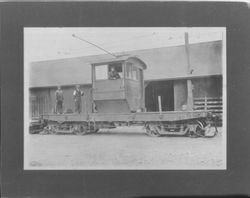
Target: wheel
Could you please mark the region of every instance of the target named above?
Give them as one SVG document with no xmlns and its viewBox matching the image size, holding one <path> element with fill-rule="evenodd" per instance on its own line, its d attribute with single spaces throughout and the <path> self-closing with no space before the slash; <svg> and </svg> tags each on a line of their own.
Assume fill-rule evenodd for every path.
<svg viewBox="0 0 250 198">
<path fill-rule="evenodd" d="M 160 135 L 160 131 L 158 127 L 158 126 L 151 125 L 147 125 L 146 127 L 146 131 L 147 135 L 151 136 L 152 137 L 159 137 Z"/>
<path fill-rule="evenodd" d="M 185 137 L 189 137 L 190 135 L 190 129 L 187 127 L 185 130 L 185 134 L 184 135 Z"/>
<path fill-rule="evenodd" d="M 56 129 L 57 128 L 53 125 L 49 125 L 43 128 L 45 129 L 38 134 L 44 135 L 53 134 L 54 134 Z"/>
<path fill-rule="evenodd" d="M 97 133 L 99 130 L 99 128 L 96 128 L 95 125 L 90 124 L 87 128 L 87 131 L 90 133 Z"/>
<path fill-rule="evenodd" d="M 194 138 L 200 137 L 204 137 L 204 128 L 205 122 L 197 120 L 196 123 L 192 128 L 192 129 L 189 130 L 189 137 Z"/>
<path fill-rule="evenodd" d="M 197 138 L 198 136 L 195 132 L 190 130 L 189 133 L 189 137 L 193 138 Z"/>
<path fill-rule="evenodd" d="M 196 130 L 195 131 L 198 136 L 203 137 L 205 136 L 205 130 L 204 130 L 206 125 L 205 121 L 201 121 L 197 120 L 197 124 L 199 125 L 196 126 Z"/>
<path fill-rule="evenodd" d="M 38 133 L 42 135 L 43 135 L 51 133 L 50 132 L 49 126 L 47 126 L 45 127 L 44 128 L 41 132 Z"/>
<path fill-rule="evenodd" d="M 86 127 L 83 125 L 74 125 L 73 128 L 73 134 L 79 135 L 83 135 L 87 133 Z"/>
</svg>

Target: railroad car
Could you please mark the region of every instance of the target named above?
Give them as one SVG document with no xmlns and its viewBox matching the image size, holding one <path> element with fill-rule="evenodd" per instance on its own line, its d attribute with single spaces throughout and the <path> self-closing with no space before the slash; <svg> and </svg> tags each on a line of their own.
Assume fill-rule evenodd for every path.
<svg viewBox="0 0 250 198">
<path fill-rule="evenodd" d="M 45 114 L 40 117 L 45 125 L 43 134 L 60 133 L 70 133 L 82 135 L 89 133 L 94 133 L 102 129 L 114 128 L 120 126 L 126 126 L 139 125 L 143 126 L 147 135 L 155 137 L 166 135 L 176 135 L 196 137 L 200 136 L 213 137 L 217 132 L 217 127 L 211 126 L 210 121 L 213 117 L 208 111 L 189 111 L 185 110 L 181 111 L 169 111 L 147 112 L 145 108 L 145 94 L 143 72 L 147 67 L 145 63 L 138 57 L 124 56 L 106 60 L 90 63 L 92 70 L 92 103 L 93 107 L 91 112 L 56 114 Z M 117 73 L 117 78 L 110 78 L 109 74 L 111 71 L 113 67 Z"/>
</svg>

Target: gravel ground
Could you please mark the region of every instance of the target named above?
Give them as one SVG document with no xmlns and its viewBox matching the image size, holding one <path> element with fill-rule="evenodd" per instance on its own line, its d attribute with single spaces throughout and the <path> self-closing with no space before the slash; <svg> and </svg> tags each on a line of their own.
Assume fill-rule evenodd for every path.
<svg viewBox="0 0 250 198">
<path fill-rule="evenodd" d="M 118 129 L 103 130 L 96 134 L 91 134 L 82 136 L 70 135 L 29 135 L 28 151 L 25 155 L 29 169 L 225 169 L 225 153 L 223 153 L 225 146 L 222 140 L 222 132 L 220 127 L 217 137 L 211 138 L 200 138 L 178 137 L 150 137 L 144 134 L 141 127 L 122 127 Z"/>
</svg>

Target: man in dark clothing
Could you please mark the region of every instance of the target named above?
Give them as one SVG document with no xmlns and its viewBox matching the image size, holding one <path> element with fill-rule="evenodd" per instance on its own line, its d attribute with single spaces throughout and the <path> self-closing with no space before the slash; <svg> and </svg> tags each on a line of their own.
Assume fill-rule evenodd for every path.
<svg viewBox="0 0 250 198">
<path fill-rule="evenodd" d="M 73 94 L 75 105 L 75 112 L 81 113 L 81 96 L 82 96 L 85 94 L 80 90 L 80 86 L 78 85 L 76 85 L 76 89 L 74 90 Z"/>
<path fill-rule="evenodd" d="M 120 76 L 117 71 L 116 71 L 114 67 L 111 67 L 111 71 L 109 73 L 109 79 L 112 80 L 119 79 L 120 77 Z"/>
<path fill-rule="evenodd" d="M 55 93 L 56 101 L 56 113 L 58 114 L 62 114 L 63 110 L 63 99 L 64 101 L 63 93 L 60 86 L 58 86 L 58 88 Z"/>
</svg>

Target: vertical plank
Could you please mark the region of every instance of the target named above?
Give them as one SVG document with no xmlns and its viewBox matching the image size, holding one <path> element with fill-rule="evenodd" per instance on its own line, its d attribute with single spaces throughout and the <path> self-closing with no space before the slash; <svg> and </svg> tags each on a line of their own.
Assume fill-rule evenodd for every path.
<svg viewBox="0 0 250 198">
<path fill-rule="evenodd" d="M 37 106 L 36 118 L 39 114 L 40 110 L 40 97 L 38 97 Z"/>
<path fill-rule="evenodd" d="M 44 100 L 45 98 L 45 112 L 43 113 L 47 114 L 47 96 L 45 96 Z"/>
<path fill-rule="evenodd" d="M 207 96 L 205 96 L 204 103 L 205 107 L 205 111 L 207 111 Z"/>
<path fill-rule="evenodd" d="M 42 104 L 42 110 L 43 108 L 42 113 L 43 115 L 45 112 L 45 97 L 43 95 Z"/>
<path fill-rule="evenodd" d="M 162 113 L 162 109 L 161 96 L 158 96 L 158 108 L 160 113 Z"/>
</svg>

